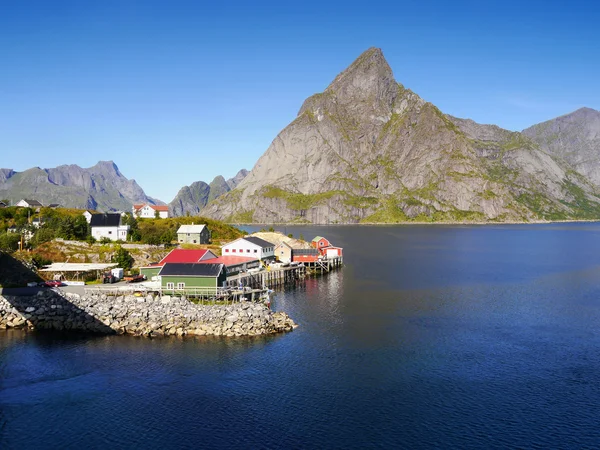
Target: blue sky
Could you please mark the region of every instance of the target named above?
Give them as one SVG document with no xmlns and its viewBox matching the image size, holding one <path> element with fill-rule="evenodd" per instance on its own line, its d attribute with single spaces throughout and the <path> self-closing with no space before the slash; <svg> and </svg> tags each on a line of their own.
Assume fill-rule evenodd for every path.
<svg viewBox="0 0 600 450">
<path fill-rule="evenodd" d="M 600 14 L 593 1 L 525 1 L 293 2 L 264 2 L 138 1 L 0 1 L 0 166 L 17 170 L 71 164 L 90 167 L 100 160 L 114 160 L 126 177 L 135 178 L 148 194 L 169 203 L 181 187 L 199 180 L 209 182 L 218 174 L 231 178 L 241 168 L 250 169 L 280 131 L 293 120 L 304 99 L 324 88 L 367 47 L 381 47 L 398 81 L 447 113 L 517 130 L 586 106 L 600 110 Z"/>
</svg>

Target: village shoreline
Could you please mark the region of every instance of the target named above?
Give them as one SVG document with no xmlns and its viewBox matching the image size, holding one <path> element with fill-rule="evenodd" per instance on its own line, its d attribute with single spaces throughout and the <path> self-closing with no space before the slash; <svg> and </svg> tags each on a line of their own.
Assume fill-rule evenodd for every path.
<svg viewBox="0 0 600 450">
<path fill-rule="evenodd" d="M 286 313 L 271 311 L 265 304 L 245 301 L 230 304 L 216 305 L 201 305 L 192 303 L 184 297 L 146 295 L 145 297 L 126 295 L 115 297 L 104 295 L 80 295 L 52 289 L 39 290 L 35 295 L 0 295 L 0 329 L 20 329 L 66 331 L 105 335 L 128 335 L 148 337 L 175 336 L 226 336 L 231 337 L 267 335 L 292 331 L 298 326 Z"/>
<path fill-rule="evenodd" d="M 502 225 L 528 225 L 551 224 L 586 223 L 595 223 L 600 222 L 600 219 L 575 219 L 571 220 L 563 220 L 547 221 L 543 220 L 529 221 L 479 222 L 451 221 L 438 222 L 418 221 L 387 223 L 376 222 L 344 223 L 283 223 L 226 223 L 229 225 L 238 227 L 241 226 L 252 226 L 261 227 L 265 226 L 316 227 L 322 227 L 371 226 L 378 227 L 424 225 L 440 226 L 449 225 L 464 225 L 468 226 L 475 225 L 495 226 Z"/>
</svg>

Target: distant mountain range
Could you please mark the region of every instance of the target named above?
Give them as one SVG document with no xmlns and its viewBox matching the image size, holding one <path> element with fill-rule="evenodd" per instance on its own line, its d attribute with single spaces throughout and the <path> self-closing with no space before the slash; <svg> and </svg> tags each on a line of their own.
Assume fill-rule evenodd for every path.
<svg viewBox="0 0 600 450">
<path fill-rule="evenodd" d="M 58 203 L 62 206 L 85 209 L 93 209 L 106 211 L 119 210 L 129 211 L 134 203 L 165 204 L 160 201 L 147 196 L 135 180 L 130 180 L 123 176 L 114 162 L 110 161 L 102 161 L 89 168 L 82 168 L 76 165 L 64 165 L 49 169 L 33 168 L 20 172 L 16 172 L 11 169 L 0 169 L 0 198 L 7 198 L 15 202 L 25 198 L 35 199 L 44 204 Z"/>
<path fill-rule="evenodd" d="M 113 161 L 102 161 L 91 168 L 83 168 L 76 165 L 64 165 L 48 169 L 32 168 L 22 172 L 16 172 L 11 169 L 0 169 L 0 198 L 6 198 L 15 203 L 24 198 L 37 200 L 46 205 L 56 203 L 66 207 L 107 211 L 117 210 L 130 211 L 133 204 L 147 203 L 155 205 L 162 205 L 166 203 L 146 195 L 142 188 L 134 180 L 130 180 L 123 176 Z M 216 177 L 209 185 L 201 180 L 181 189 L 169 206 L 171 216 L 195 215 L 211 201 L 235 188 L 249 172 L 243 168 L 233 178 L 226 180 L 221 176 Z"/>
<path fill-rule="evenodd" d="M 169 204 L 169 208 L 171 215 L 175 216 L 192 215 L 198 215 L 207 204 L 224 194 L 236 188 L 239 183 L 245 178 L 248 173 L 247 169 L 242 169 L 233 178 L 226 180 L 221 176 L 217 176 L 210 184 L 200 181 L 195 182 L 188 186 L 181 188 L 177 195 Z"/>
<path fill-rule="evenodd" d="M 515 220 L 600 218 L 600 112 L 585 108 L 517 132 L 448 115 L 396 81 L 380 49 L 371 48 L 362 54 L 323 91 L 306 99 L 297 116 L 275 139 L 250 172 L 242 170 L 231 180 L 218 175 L 210 184 L 198 181 L 182 188 L 168 206 L 173 216 L 200 214 L 231 222 L 335 223 L 425 221 L 508 221 Z M 17 173 L 10 169 L 0 169 L 0 198 L 33 198 L 46 203 L 59 203 L 65 206 L 106 210 L 129 210 L 133 203 L 162 204 L 159 200 L 148 197 L 137 183 L 124 177 L 110 160 L 85 169 L 72 165 L 48 169 L 35 168 Z"/>
</svg>

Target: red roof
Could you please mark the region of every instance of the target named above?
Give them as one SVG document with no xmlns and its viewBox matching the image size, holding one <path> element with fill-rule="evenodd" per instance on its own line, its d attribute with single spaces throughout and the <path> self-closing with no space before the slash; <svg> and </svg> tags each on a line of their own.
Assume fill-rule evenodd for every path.
<svg viewBox="0 0 600 450">
<path fill-rule="evenodd" d="M 162 266 L 167 263 L 194 263 L 199 262 L 202 257 L 204 257 L 209 250 L 205 249 L 178 249 L 174 249 L 161 260 L 156 266 Z M 213 258 L 211 261 L 215 259 Z"/>
<path fill-rule="evenodd" d="M 222 256 L 215 258 L 207 259 L 198 262 L 202 263 L 213 264 L 221 263 L 227 266 L 231 266 L 256 261 L 258 261 L 258 258 L 239 256 Z"/>
<path fill-rule="evenodd" d="M 158 205 L 140 204 L 134 204 L 133 207 L 136 211 L 141 209 L 142 208 L 147 205 L 148 206 L 156 211 L 168 211 L 168 206 L 166 205 Z"/>
</svg>

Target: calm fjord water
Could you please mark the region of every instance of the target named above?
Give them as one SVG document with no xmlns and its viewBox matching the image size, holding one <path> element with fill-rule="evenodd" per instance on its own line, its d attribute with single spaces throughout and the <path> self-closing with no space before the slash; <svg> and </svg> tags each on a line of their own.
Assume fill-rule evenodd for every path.
<svg viewBox="0 0 600 450">
<path fill-rule="evenodd" d="M 312 238 L 317 233 L 344 247 L 346 268 L 325 277 L 309 280 L 275 296 L 273 308 L 288 312 L 300 326 L 290 334 L 248 339 L 147 339 L 127 337 L 74 337 L 18 332 L 0 332 L 0 448 L 297 448 L 576 448 L 600 446 L 600 266 L 600 223 L 496 226 L 286 227 L 285 232 Z"/>
</svg>

